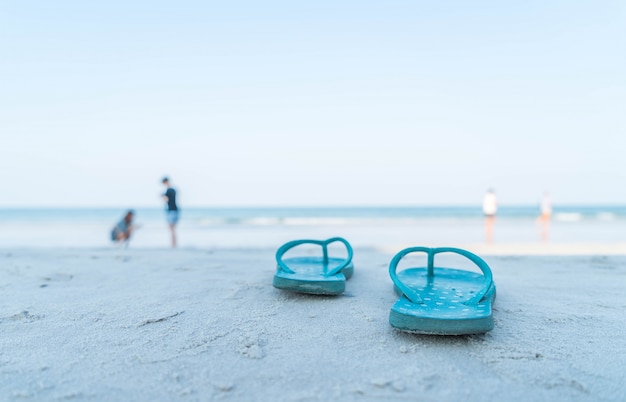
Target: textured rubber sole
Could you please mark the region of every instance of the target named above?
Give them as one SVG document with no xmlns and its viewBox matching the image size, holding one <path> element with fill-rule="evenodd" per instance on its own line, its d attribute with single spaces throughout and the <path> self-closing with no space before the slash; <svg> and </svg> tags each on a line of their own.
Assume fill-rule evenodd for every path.
<svg viewBox="0 0 626 402">
<path fill-rule="evenodd" d="M 393 310 L 390 312 L 389 321 L 391 326 L 401 331 L 418 334 L 437 335 L 459 335 L 480 334 L 485 333 L 493 329 L 494 325 L 492 316 L 472 319 L 456 320 L 447 320 L 410 316 L 405 315 Z"/>
<path fill-rule="evenodd" d="M 301 293 L 321 295 L 337 295 L 342 293 L 345 289 L 345 281 L 338 281 L 340 280 L 330 281 L 300 280 L 282 277 L 278 276 L 274 276 L 273 282 L 273 286 L 279 289 Z"/>
</svg>

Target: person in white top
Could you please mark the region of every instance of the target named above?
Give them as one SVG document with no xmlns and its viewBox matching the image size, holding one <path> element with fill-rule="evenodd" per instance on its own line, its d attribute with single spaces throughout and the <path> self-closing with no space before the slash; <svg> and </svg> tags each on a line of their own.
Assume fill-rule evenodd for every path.
<svg viewBox="0 0 626 402">
<path fill-rule="evenodd" d="M 483 212 L 485 216 L 485 223 L 486 239 L 487 243 L 493 242 L 493 231 L 497 209 L 497 200 L 493 189 L 489 189 L 485 195 L 483 201 Z"/>
</svg>

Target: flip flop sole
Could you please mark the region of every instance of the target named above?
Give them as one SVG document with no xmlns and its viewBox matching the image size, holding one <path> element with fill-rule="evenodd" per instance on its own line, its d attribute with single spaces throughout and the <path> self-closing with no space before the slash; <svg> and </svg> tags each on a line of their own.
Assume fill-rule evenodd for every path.
<svg viewBox="0 0 626 402">
<path fill-rule="evenodd" d="M 414 303 L 403 296 L 394 304 L 390 312 L 389 321 L 393 327 L 406 332 L 425 334 L 448 335 L 459 335 L 484 333 L 493 329 L 493 319 L 491 306 L 495 296 L 495 285 L 492 286 L 479 303 L 468 305 L 464 303 L 481 289 L 484 278 L 480 275 L 472 272 L 445 268 L 434 268 L 434 280 L 428 280 L 426 268 L 412 268 L 399 273 L 398 276 L 404 284 L 418 291 L 422 296 L 423 303 Z M 394 287 L 397 294 L 401 294 L 398 288 Z"/>
<path fill-rule="evenodd" d="M 289 273 L 280 270 L 274 275 L 273 286 L 277 288 L 301 293 L 327 295 L 336 295 L 342 293 L 345 289 L 345 281 L 353 275 L 354 268 L 352 263 L 335 275 L 331 276 L 325 276 L 322 272 L 322 264 L 321 259 L 304 257 L 299 257 L 285 260 L 297 272 Z M 333 262 L 341 262 L 341 259 L 329 259 Z"/>
<path fill-rule="evenodd" d="M 337 295 L 342 293 L 345 289 L 345 280 L 329 280 L 327 279 L 321 280 L 298 278 L 289 278 L 282 275 L 278 274 L 274 276 L 273 282 L 273 286 L 279 289 L 301 293 L 323 295 Z"/>
<path fill-rule="evenodd" d="M 391 326 L 401 331 L 417 334 L 434 335 L 461 335 L 480 334 L 488 332 L 492 330 L 494 326 L 492 317 L 477 318 L 462 320 L 446 320 L 431 318 L 427 318 L 404 314 L 396 310 L 397 306 L 394 305 L 390 314 L 389 321 Z"/>
</svg>

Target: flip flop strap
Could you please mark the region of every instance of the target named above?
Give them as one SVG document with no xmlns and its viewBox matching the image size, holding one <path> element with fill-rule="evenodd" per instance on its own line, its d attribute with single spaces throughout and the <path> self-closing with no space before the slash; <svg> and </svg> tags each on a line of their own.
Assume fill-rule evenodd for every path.
<svg viewBox="0 0 626 402">
<path fill-rule="evenodd" d="M 389 269 L 389 273 L 394 284 L 411 302 L 420 304 L 425 303 L 418 292 L 401 282 L 397 276 L 396 270 L 398 264 L 402 258 L 411 253 L 420 252 L 427 253 L 428 259 L 427 275 L 429 279 L 434 277 L 434 256 L 439 253 L 450 252 L 462 255 L 477 265 L 484 275 L 485 282 L 482 288 L 471 298 L 463 303 L 466 304 L 477 304 L 484 296 L 491 287 L 493 282 L 492 273 L 489 267 L 485 261 L 476 255 L 468 251 L 462 249 L 447 247 L 438 248 L 416 247 L 411 247 L 403 250 L 396 254 L 390 263 Z"/>
<path fill-rule="evenodd" d="M 336 274 L 348 266 L 352 260 L 353 254 L 353 250 L 350 244 L 344 239 L 340 237 L 335 237 L 325 240 L 309 240 L 311 239 L 296 240 L 286 243 L 279 248 L 276 253 L 276 259 L 279 267 L 286 272 L 291 273 L 296 273 L 288 267 L 284 262 L 282 258 L 286 252 L 292 248 L 302 244 L 314 244 L 322 246 L 323 254 L 323 263 L 326 267 L 329 263 L 328 250 L 328 245 L 332 243 L 339 242 L 343 243 L 347 250 L 347 257 L 344 262 L 325 274 L 327 276 L 331 276 Z"/>
</svg>

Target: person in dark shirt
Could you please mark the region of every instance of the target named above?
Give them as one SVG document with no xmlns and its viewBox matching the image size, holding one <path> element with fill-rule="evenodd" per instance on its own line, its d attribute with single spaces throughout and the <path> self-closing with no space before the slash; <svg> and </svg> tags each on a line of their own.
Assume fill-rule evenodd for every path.
<svg viewBox="0 0 626 402">
<path fill-rule="evenodd" d="M 166 202 L 166 208 L 167 219 L 169 226 L 171 234 L 171 241 L 172 247 L 176 247 L 177 244 L 176 233 L 175 229 L 179 219 L 179 211 L 178 207 L 176 203 L 176 190 L 172 188 L 168 178 L 166 177 L 162 179 L 162 181 L 166 188 L 166 192 L 162 196 L 164 201 Z"/>
<path fill-rule="evenodd" d="M 133 224 L 134 211 L 128 210 L 123 219 L 115 225 L 111 232 L 111 240 L 119 244 L 125 243 L 127 245 L 131 235 L 135 228 Z"/>
</svg>

